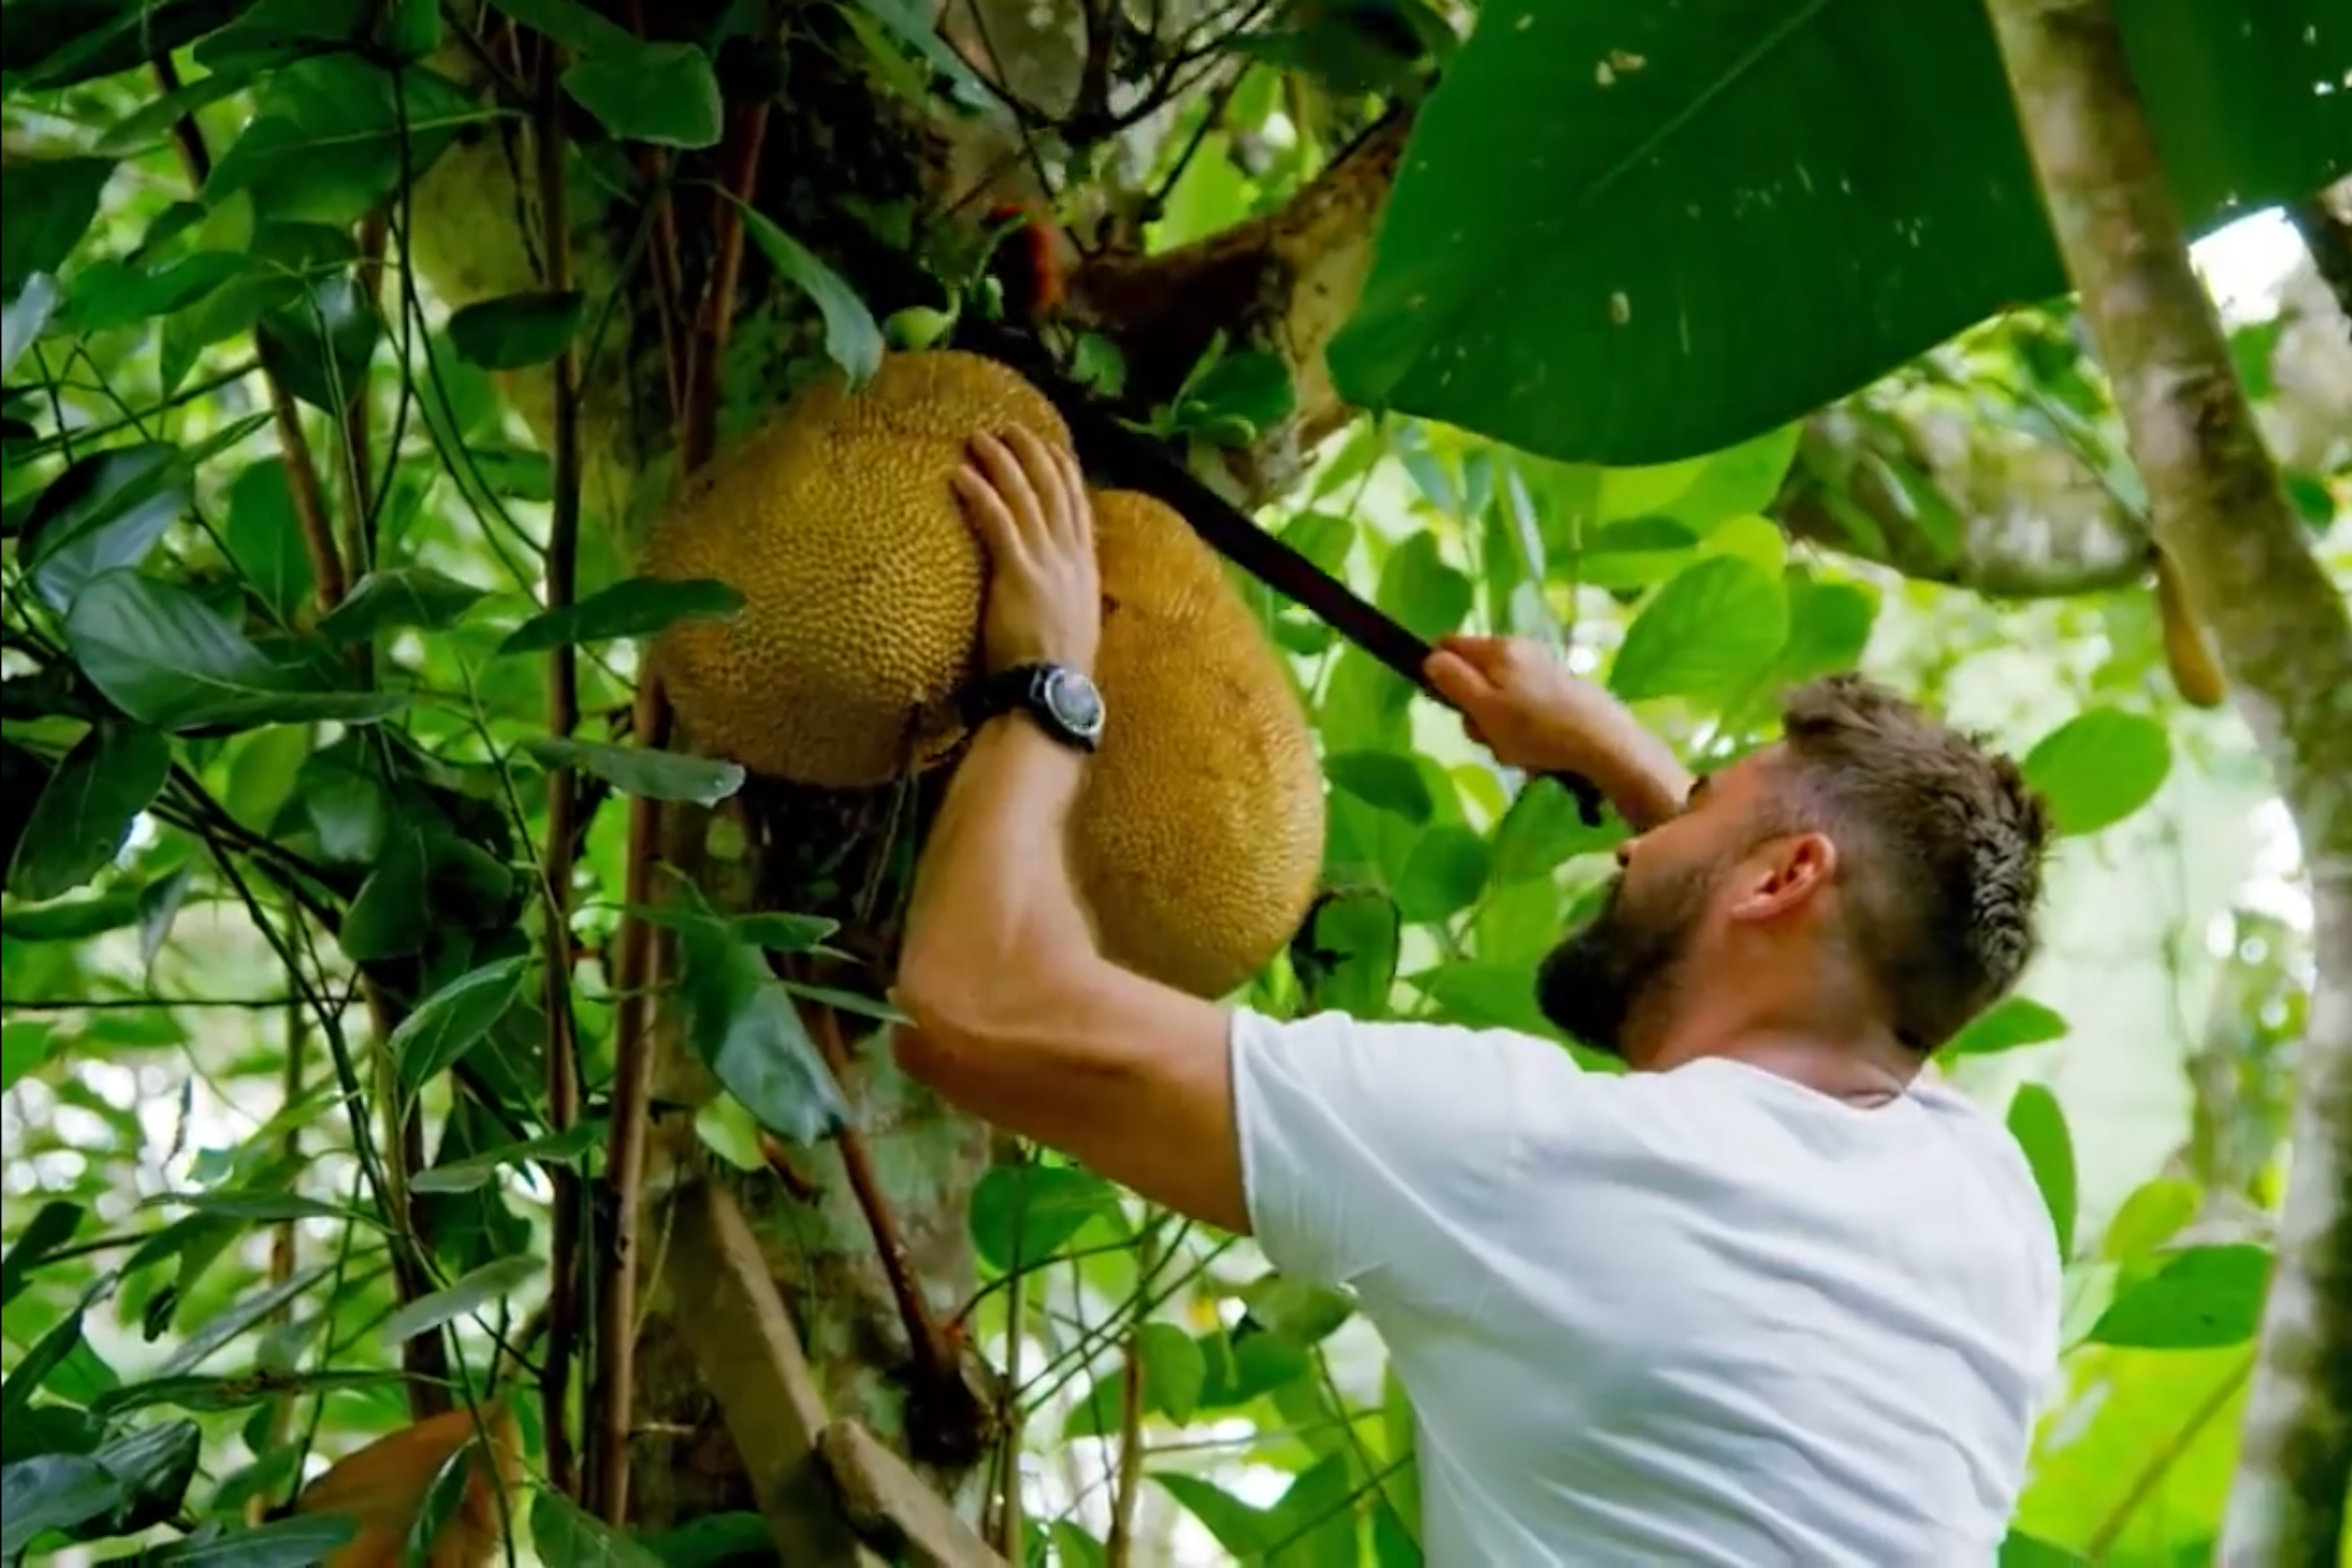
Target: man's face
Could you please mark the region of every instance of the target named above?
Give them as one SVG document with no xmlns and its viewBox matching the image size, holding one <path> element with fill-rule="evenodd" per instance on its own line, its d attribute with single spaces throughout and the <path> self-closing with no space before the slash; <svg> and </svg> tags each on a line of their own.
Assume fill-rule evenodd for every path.
<svg viewBox="0 0 2352 1568">
<path fill-rule="evenodd" d="M 1699 782 L 1684 811 L 1626 846 L 1600 911 L 1584 926 L 1569 933 L 1540 963 L 1536 979 L 1538 1007 L 1550 1022 L 1596 1050 L 1630 1061 L 1626 1034 L 1639 1006 L 1659 1003 L 1682 978 L 1704 934 L 1711 898 L 1738 858 L 1748 795 L 1760 784 L 1753 757 Z"/>
<path fill-rule="evenodd" d="M 1701 930 L 1718 868 L 1711 858 L 1686 868 L 1643 867 L 1638 876 L 1622 870 L 1612 879 L 1600 911 L 1584 926 L 1569 933 L 1546 957 L 1537 973 L 1537 1005 L 1549 1020 L 1586 1045 L 1621 1059 L 1629 1059 L 1624 1034 L 1637 1005 L 1662 994 L 1675 983 Z"/>
</svg>

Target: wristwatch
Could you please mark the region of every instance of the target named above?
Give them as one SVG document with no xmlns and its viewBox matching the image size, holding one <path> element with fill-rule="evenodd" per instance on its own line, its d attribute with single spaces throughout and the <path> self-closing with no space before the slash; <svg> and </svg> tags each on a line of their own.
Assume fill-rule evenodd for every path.
<svg viewBox="0 0 2352 1568">
<path fill-rule="evenodd" d="M 1087 673 L 1048 661 L 1015 665 L 989 675 L 978 689 L 971 716 L 973 724 L 1015 710 L 1026 714 L 1057 742 L 1091 753 L 1098 747 L 1105 722 L 1105 709 L 1099 691 Z"/>
</svg>

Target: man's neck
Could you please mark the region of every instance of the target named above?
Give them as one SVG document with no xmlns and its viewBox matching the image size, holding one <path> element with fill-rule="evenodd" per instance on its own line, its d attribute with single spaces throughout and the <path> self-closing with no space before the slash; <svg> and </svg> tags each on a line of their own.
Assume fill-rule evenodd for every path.
<svg viewBox="0 0 2352 1568">
<path fill-rule="evenodd" d="M 1922 1068 L 1919 1059 L 1889 1039 L 1840 1037 L 1821 1032 L 1778 1027 L 1752 1027 L 1720 1031 L 1677 1029 L 1642 1065 L 1643 1070 L 1665 1071 L 1707 1057 L 1727 1058 L 1771 1073 L 1832 1098 L 1866 1108 L 1893 1101 L 1907 1090 Z"/>
</svg>

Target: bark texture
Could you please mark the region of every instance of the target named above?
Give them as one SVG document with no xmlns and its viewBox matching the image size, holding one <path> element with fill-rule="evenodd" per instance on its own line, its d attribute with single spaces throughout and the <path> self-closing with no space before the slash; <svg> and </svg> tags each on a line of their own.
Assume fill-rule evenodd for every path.
<svg viewBox="0 0 2352 1568">
<path fill-rule="evenodd" d="M 2132 455 L 2147 482 L 2157 539 L 2180 567 L 2193 611 L 2215 634 L 2233 696 L 2264 754 L 2301 837 L 2313 894 L 2316 963 L 2306 1036 L 2300 1047 L 2293 1166 L 2219 1561 L 2232 1563 L 2321 1563 L 2340 1552 L 2352 1475 L 2352 621 L 2296 521 L 2237 378 L 2213 308 L 2196 278 L 2107 0 L 1990 0 L 1990 5 L 2031 153 L 2095 342 L 2116 389 Z"/>
</svg>

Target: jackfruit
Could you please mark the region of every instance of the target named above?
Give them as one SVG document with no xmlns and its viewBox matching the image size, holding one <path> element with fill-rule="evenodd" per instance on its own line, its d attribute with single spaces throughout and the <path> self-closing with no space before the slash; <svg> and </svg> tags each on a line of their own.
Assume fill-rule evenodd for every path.
<svg viewBox="0 0 2352 1568">
<path fill-rule="evenodd" d="M 1294 934 L 1313 899 L 1325 850 L 1325 793 L 1309 721 L 1284 665 L 1218 556 L 1171 508 L 1140 492 L 1091 489 L 1105 615 L 1095 674 L 1106 708 L 1105 735 L 1087 771 L 1072 824 L 1071 868 L 1105 955 L 1123 967 L 1206 999 L 1221 998 L 1254 976 Z"/>
<path fill-rule="evenodd" d="M 1024 427 L 1055 447 L 1070 446 L 1069 430 L 1053 404 L 1014 371 L 984 355 L 942 350 L 886 354 L 876 375 L 854 393 L 835 377 L 814 385 L 706 465 L 655 523 L 641 570 L 657 579 L 718 578 L 746 601 L 730 617 L 675 623 L 654 638 L 653 661 L 678 716 L 701 747 L 772 778 L 821 787 L 871 787 L 936 764 L 962 737 L 957 693 L 976 674 L 985 554 L 950 481 L 975 431 Z"/>
</svg>

